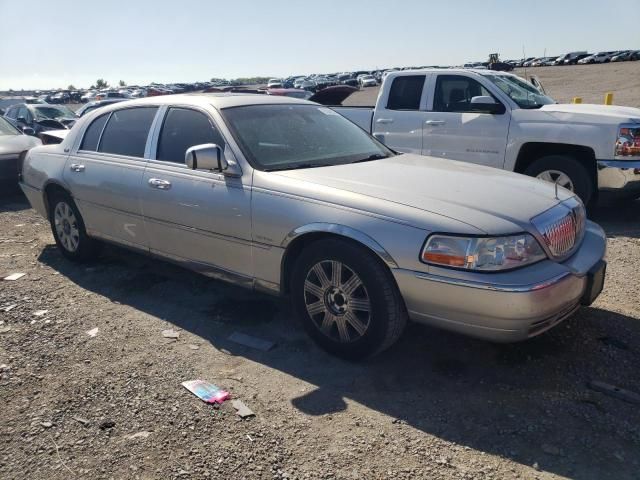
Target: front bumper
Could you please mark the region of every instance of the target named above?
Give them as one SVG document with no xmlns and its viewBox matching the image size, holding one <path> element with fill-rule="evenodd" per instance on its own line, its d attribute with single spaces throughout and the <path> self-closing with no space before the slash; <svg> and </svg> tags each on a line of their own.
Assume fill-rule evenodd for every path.
<svg viewBox="0 0 640 480">
<path fill-rule="evenodd" d="M 598 186 L 601 193 L 609 193 L 623 196 L 636 194 L 640 195 L 640 161 L 610 160 L 597 160 Z"/>
<path fill-rule="evenodd" d="M 547 260 L 515 271 L 499 273 L 475 273 L 433 268 L 427 273 L 398 269 L 393 272 L 411 319 L 418 322 L 497 342 L 515 342 L 535 336 L 553 327 L 576 311 L 580 306 L 588 284 L 588 274 L 591 269 L 603 261 L 606 249 L 606 236 L 600 227 L 592 222 L 587 222 L 587 228 L 582 244 L 575 254 L 562 264 Z"/>
</svg>

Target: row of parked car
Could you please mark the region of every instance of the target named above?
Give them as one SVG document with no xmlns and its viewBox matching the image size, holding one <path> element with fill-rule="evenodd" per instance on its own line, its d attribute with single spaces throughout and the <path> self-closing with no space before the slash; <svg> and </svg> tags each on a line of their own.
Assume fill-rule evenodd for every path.
<svg viewBox="0 0 640 480">
<path fill-rule="evenodd" d="M 558 56 L 529 57 L 516 60 L 507 60 L 501 63 L 505 65 L 509 65 L 511 68 L 552 66 L 586 64 L 591 64 L 640 60 L 640 50 L 619 50 L 615 51 L 603 51 L 596 53 L 590 53 L 586 51 L 579 51 L 571 52 Z M 463 68 L 483 69 L 490 68 L 490 62 L 468 62 L 463 65 Z"/>
<path fill-rule="evenodd" d="M 619 51 L 604 51 L 596 53 L 591 53 L 584 51 L 569 52 L 560 56 L 537 57 L 531 57 L 514 62 L 515 66 L 522 67 L 556 66 L 565 65 L 588 64 L 616 62 L 640 60 L 640 50 L 623 50 Z"/>
<path fill-rule="evenodd" d="M 340 85 L 344 85 L 362 88 L 376 86 L 379 84 L 385 71 L 357 71 L 329 74 L 314 74 L 307 76 L 293 76 L 282 79 L 278 78 L 273 78 L 268 81 L 267 88 L 272 89 L 291 88 L 304 90 L 315 93 L 325 88 Z"/>
</svg>

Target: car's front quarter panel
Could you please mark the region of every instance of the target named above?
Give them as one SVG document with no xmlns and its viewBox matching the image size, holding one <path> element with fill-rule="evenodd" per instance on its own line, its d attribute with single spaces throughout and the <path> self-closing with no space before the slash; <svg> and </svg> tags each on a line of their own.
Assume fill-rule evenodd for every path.
<svg viewBox="0 0 640 480">
<path fill-rule="evenodd" d="M 548 112 L 541 110 L 516 109 L 512 113 L 512 120 L 509 131 L 504 168 L 508 170 L 514 170 L 520 152 L 524 144 L 529 143 L 555 144 L 572 145 L 590 148 L 594 153 L 596 159 L 605 159 L 613 157 L 617 128 L 620 121 L 615 119 L 603 117 L 592 117 L 563 112 Z"/>
<path fill-rule="evenodd" d="M 256 279 L 280 284 L 282 258 L 286 250 L 295 240 L 304 235 L 322 232 L 350 238 L 368 248 L 375 253 L 386 263 L 393 268 L 404 268 L 419 271 L 427 271 L 427 266 L 419 261 L 419 253 L 430 231 L 415 227 L 396 219 L 335 203 L 297 195 L 266 187 L 265 183 L 259 180 L 253 184 L 252 201 L 253 238 L 256 243 L 265 247 L 256 250 L 256 257 L 254 261 Z M 258 175 L 269 175 L 263 172 L 254 172 Z"/>
</svg>

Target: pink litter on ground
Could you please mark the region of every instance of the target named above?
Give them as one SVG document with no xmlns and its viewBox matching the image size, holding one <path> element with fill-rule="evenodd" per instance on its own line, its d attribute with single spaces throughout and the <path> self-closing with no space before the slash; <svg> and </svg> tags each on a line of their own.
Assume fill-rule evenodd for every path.
<svg viewBox="0 0 640 480">
<path fill-rule="evenodd" d="M 203 380 L 195 380 L 191 381 L 186 381 L 182 383 L 183 386 L 204 401 L 208 403 L 216 403 L 221 404 L 226 400 L 230 398 L 230 393 L 220 388 L 215 385 Z"/>
</svg>

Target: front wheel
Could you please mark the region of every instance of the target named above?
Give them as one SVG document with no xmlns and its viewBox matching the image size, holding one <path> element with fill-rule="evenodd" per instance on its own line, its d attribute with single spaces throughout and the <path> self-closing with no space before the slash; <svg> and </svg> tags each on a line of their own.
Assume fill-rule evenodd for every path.
<svg viewBox="0 0 640 480">
<path fill-rule="evenodd" d="M 343 358 L 355 360 L 371 356 L 388 348 L 401 336 L 407 321 L 407 316 L 403 301 L 391 274 L 376 256 L 364 248 L 346 241 L 330 239 L 317 241 L 304 250 L 295 265 L 291 280 L 291 289 L 293 309 L 309 334 L 323 349 Z"/>
<path fill-rule="evenodd" d="M 564 155 L 549 155 L 536 160 L 523 172 L 527 175 L 532 176 L 545 181 L 556 184 L 573 192 L 579 197 L 585 205 L 588 205 L 594 196 L 595 188 L 587 170 L 584 165 L 572 157 Z"/>
<path fill-rule="evenodd" d="M 96 256 L 99 250 L 99 243 L 87 235 L 82 217 L 71 196 L 65 193 L 54 193 L 50 200 L 50 222 L 52 231 L 56 244 L 63 255 L 69 259 L 76 261 L 84 261 L 89 260 Z"/>
</svg>

